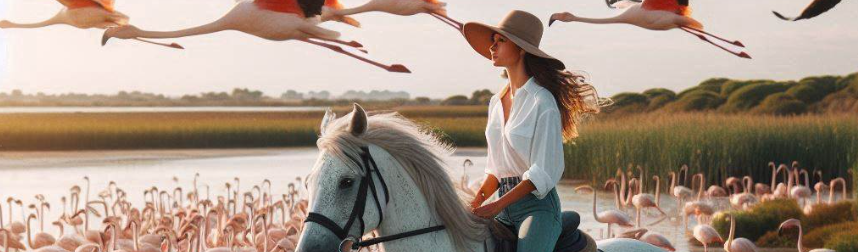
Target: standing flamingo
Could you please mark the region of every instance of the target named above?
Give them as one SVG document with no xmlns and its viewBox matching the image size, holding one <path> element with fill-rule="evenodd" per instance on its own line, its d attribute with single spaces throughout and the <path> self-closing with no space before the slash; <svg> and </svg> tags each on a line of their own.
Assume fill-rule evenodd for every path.
<svg viewBox="0 0 858 252">
<path fill-rule="evenodd" d="M 803 247 L 802 243 L 803 241 L 803 231 L 799 220 L 795 219 L 790 219 L 785 221 L 780 225 L 778 230 L 779 234 L 782 234 L 783 229 L 787 228 L 796 227 L 799 229 L 798 239 L 797 243 L 797 247 L 799 252 L 835 252 L 834 250 L 822 248 L 818 249 L 809 250 Z"/>
<path fill-rule="evenodd" d="M 463 24 L 453 19 L 448 16 L 445 8 L 446 3 L 435 0 L 371 0 L 365 4 L 354 8 L 342 9 L 323 9 L 322 20 L 334 20 L 342 18 L 348 15 L 374 11 L 378 11 L 403 16 L 410 16 L 422 13 L 427 13 L 452 27 L 461 33 Z"/>
<path fill-rule="evenodd" d="M 798 168 L 792 171 L 792 176 L 794 176 L 794 180 L 796 185 L 790 189 L 790 195 L 797 200 L 800 198 L 803 207 L 807 205 L 807 198 L 811 196 L 812 192 L 809 187 L 809 180 L 806 171 L 802 169 L 800 173 Z M 800 174 L 804 174 L 805 174 L 804 179 L 804 184 L 801 183 Z"/>
<path fill-rule="evenodd" d="M 39 28 L 53 25 L 64 24 L 83 29 L 95 28 L 102 29 L 107 29 L 113 27 L 119 27 L 128 25 L 129 17 L 119 12 L 114 9 L 114 0 L 56 0 L 66 7 L 50 19 L 38 23 L 26 24 L 14 23 L 7 20 L 0 21 L 0 28 Z M 179 49 L 184 49 L 181 45 L 175 43 L 167 44 L 154 42 L 135 38 L 136 40 L 147 43 Z"/>
<path fill-rule="evenodd" d="M 749 240 L 745 238 L 735 238 L 735 219 L 732 214 L 727 214 L 730 219 L 730 228 L 728 238 L 724 245 L 724 250 L 728 252 L 757 252 L 758 250 L 755 244 Z"/>
<path fill-rule="evenodd" d="M 744 50 L 744 45 L 738 41 L 730 41 L 711 34 L 703 30 L 703 25 L 699 22 L 691 17 L 691 10 L 688 0 L 645 0 L 641 3 L 629 1 L 620 1 L 614 6 L 626 9 L 623 13 L 617 16 L 609 18 L 597 19 L 578 17 L 568 12 L 556 13 L 551 16 L 549 22 L 549 27 L 555 21 L 571 22 L 575 21 L 580 22 L 596 24 L 611 24 L 622 23 L 634 25 L 643 28 L 651 30 L 668 30 L 677 28 L 689 33 L 702 40 L 737 56 L 744 58 L 751 58 Z"/>
<path fill-rule="evenodd" d="M 657 196 L 647 193 L 643 193 L 643 185 L 642 181 L 639 185 L 638 189 L 641 193 L 637 194 L 633 196 L 632 201 L 636 209 L 636 226 L 639 227 L 641 226 L 641 213 L 642 209 L 647 208 L 654 208 L 659 211 L 663 215 L 667 214 L 658 206 L 657 201 Z M 656 194 L 660 194 L 660 182 L 657 175 L 653 178 L 656 182 Z M 641 172 L 641 176 L 643 176 L 643 170 L 639 167 L 638 168 Z"/>
<path fill-rule="evenodd" d="M 576 192 L 587 190 L 592 191 L 593 195 L 593 214 L 594 218 L 597 222 L 604 223 L 608 225 L 607 232 L 608 237 L 611 237 L 612 233 L 612 225 L 615 224 L 625 228 L 633 227 L 629 216 L 626 214 L 617 210 L 608 210 L 600 212 L 597 212 L 596 207 L 596 191 L 592 187 L 588 186 L 582 186 L 575 188 Z M 615 182 L 614 184 L 615 188 L 616 186 Z"/>
<path fill-rule="evenodd" d="M 235 30 L 265 39 L 277 41 L 296 40 L 323 47 L 392 72 L 411 73 L 406 67 L 398 64 L 386 65 L 371 60 L 345 50 L 341 47 L 327 42 L 344 45 L 356 48 L 362 48 L 361 44 L 354 41 L 347 42 L 337 39 L 341 35 L 337 32 L 317 26 L 317 22 L 310 19 L 304 19 L 307 15 L 306 10 L 301 9 L 297 0 L 249 0 L 238 2 L 228 13 L 221 18 L 211 23 L 191 28 L 175 31 L 163 32 L 142 30 L 134 26 L 129 25 L 106 30 L 102 39 L 102 46 L 112 37 L 123 39 L 142 38 L 151 38 L 156 39 L 175 38 L 209 34 L 227 30 Z"/>
<path fill-rule="evenodd" d="M 702 223 L 698 215 L 698 225 L 694 227 L 693 232 L 693 237 L 698 241 L 703 244 L 704 248 L 704 252 L 708 252 L 708 244 L 713 243 L 723 243 L 723 238 L 719 235 L 717 231 L 709 225 Z"/>
</svg>

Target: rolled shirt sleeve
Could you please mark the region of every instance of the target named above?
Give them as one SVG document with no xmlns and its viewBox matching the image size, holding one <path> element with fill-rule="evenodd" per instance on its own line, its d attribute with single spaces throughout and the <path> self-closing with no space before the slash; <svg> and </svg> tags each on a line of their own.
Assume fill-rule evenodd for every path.
<svg viewBox="0 0 858 252">
<path fill-rule="evenodd" d="M 536 190 L 532 192 L 538 199 L 544 198 L 558 183 L 562 175 L 565 166 L 563 154 L 563 145 L 562 128 L 559 111 L 555 110 L 546 110 L 539 115 L 534 132 L 529 160 L 531 165 L 527 171 L 522 175 L 522 180 L 530 180 L 534 185 Z"/>
</svg>

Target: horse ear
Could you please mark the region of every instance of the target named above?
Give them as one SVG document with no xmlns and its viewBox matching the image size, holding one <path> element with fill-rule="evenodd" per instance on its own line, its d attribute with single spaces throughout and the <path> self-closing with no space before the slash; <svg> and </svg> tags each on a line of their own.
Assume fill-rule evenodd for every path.
<svg viewBox="0 0 858 252">
<path fill-rule="evenodd" d="M 324 116 L 323 117 L 320 127 L 320 135 L 324 135 L 329 124 L 335 119 L 336 115 L 332 110 L 331 107 L 327 108 Z"/>
<path fill-rule="evenodd" d="M 353 136 L 359 136 L 366 132 L 367 126 L 367 116 L 365 111 L 359 104 L 355 103 L 354 108 L 352 113 L 352 117 L 349 126 L 349 130 Z"/>
</svg>

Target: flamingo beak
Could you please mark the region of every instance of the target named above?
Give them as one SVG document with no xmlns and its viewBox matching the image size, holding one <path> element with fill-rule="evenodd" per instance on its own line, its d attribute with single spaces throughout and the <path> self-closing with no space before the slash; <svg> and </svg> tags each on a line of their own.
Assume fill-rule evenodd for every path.
<svg viewBox="0 0 858 252">
<path fill-rule="evenodd" d="M 104 46 L 105 46 L 107 42 L 110 38 L 111 37 L 107 35 L 107 31 L 106 30 L 102 37 L 101 41 L 101 45 Z"/>
</svg>

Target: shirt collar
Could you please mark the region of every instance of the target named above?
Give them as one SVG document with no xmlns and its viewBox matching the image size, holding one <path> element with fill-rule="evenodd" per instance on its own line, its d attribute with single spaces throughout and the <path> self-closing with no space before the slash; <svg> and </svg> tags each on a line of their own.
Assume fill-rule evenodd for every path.
<svg viewBox="0 0 858 252">
<path fill-rule="evenodd" d="M 535 94 L 538 90 L 542 88 L 536 81 L 534 77 L 531 77 L 522 87 L 521 89 L 526 91 L 530 94 Z"/>
</svg>

